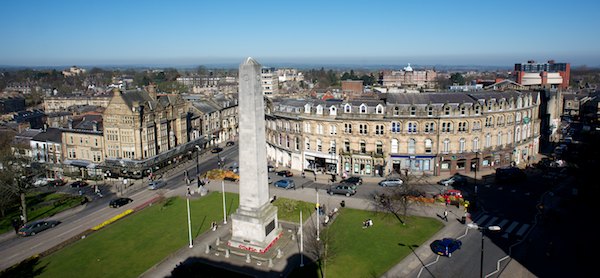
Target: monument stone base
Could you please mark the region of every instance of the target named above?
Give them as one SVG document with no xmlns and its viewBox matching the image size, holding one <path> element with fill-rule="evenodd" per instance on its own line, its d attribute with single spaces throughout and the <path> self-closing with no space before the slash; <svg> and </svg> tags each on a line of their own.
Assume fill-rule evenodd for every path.
<svg viewBox="0 0 600 278">
<path fill-rule="evenodd" d="M 277 214 L 277 208 L 270 203 L 267 203 L 257 210 L 238 208 L 236 212 L 231 215 L 232 227 L 232 234 L 231 238 L 228 242 L 229 246 L 254 252 L 263 253 L 267 251 L 281 235 L 281 229 L 279 226 Z"/>
</svg>

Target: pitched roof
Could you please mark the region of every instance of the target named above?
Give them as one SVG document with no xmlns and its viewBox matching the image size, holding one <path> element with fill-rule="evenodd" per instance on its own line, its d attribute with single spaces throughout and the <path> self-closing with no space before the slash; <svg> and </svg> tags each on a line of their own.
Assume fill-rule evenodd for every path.
<svg viewBox="0 0 600 278">
<path fill-rule="evenodd" d="M 54 142 L 61 143 L 62 141 L 62 135 L 61 137 L 62 132 L 60 129 L 56 128 L 48 128 L 44 131 L 34 136 L 32 140 L 36 141 L 47 142 Z"/>
</svg>

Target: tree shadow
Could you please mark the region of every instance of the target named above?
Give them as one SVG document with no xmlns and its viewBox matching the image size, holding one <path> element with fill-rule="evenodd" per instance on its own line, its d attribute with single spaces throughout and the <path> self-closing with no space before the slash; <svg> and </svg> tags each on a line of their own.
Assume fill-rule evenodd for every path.
<svg viewBox="0 0 600 278">
<path fill-rule="evenodd" d="M 419 261 L 426 271 L 433 277 L 435 277 L 431 271 L 430 271 L 426 265 L 422 260 L 417 254 L 414 249 L 419 247 L 420 246 L 415 244 L 409 245 L 411 244 L 398 243 L 399 246 L 403 246 L 409 248 L 414 255 Z"/>
<path fill-rule="evenodd" d="M 198 229 L 195 234 L 195 237 L 197 237 L 201 234 L 202 228 L 204 224 L 206 221 L 206 216 L 204 216 L 199 227 L 198 228 Z"/>
<path fill-rule="evenodd" d="M 48 264 L 41 266 L 39 265 L 40 261 L 40 257 L 32 257 L 27 259 L 26 259 L 19 263 L 1 272 L 0 273 L 0 278 L 19 277 L 35 277 L 41 275 L 44 271 Z"/>
</svg>

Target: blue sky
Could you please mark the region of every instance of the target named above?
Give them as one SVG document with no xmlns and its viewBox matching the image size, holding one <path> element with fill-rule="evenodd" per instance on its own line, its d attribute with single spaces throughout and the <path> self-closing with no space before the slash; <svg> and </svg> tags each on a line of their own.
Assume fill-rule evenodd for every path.
<svg viewBox="0 0 600 278">
<path fill-rule="evenodd" d="M 600 1 L 535 1 L 529 0 L 511 1 L 307 1 L 185 1 L 181 0 L 165 1 L 144 0 L 102 1 L 57 0 L 47 1 L 20 0 L 16 1 L 3 1 L 0 19 L 0 65 L 36 66 L 59 65 L 156 64 L 189 65 L 220 63 L 240 63 L 244 57 L 253 56 L 263 63 L 311 63 L 386 64 L 492 65 L 507 66 L 528 60 L 544 61 L 552 59 L 577 65 L 600 66 Z"/>
</svg>

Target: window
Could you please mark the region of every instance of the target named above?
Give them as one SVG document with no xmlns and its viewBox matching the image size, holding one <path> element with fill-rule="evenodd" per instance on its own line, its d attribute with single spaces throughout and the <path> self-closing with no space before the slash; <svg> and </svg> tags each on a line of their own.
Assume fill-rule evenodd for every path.
<svg viewBox="0 0 600 278">
<path fill-rule="evenodd" d="M 383 106 L 380 104 L 378 106 L 377 104 L 376 110 L 376 114 L 383 114 L 384 112 Z"/>
<path fill-rule="evenodd" d="M 361 140 L 360 143 L 360 152 L 362 153 L 366 153 L 366 142 Z"/>
<path fill-rule="evenodd" d="M 348 153 L 349 151 L 350 153 L 350 143 L 347 139 L 345 140 L 344 141 L 344 151 Z"/>
<path fill-rule="evenodd" d="M 316 108 L 316 112 L 318 115 L 322 115 L 323 113 L 323 107 L 320 105 L 319 104 Z"/>
<path fill-rule="evenodd" d="M 365 104 L 361 104 L 360 107 L 359 112 L 362 114 L 366 114 L 367 112 L 367 106 Z"/>
<path fill-rule="evenodd" d="M 359 134 L 365 135 L 368 134 L 368 125 L 366 124 L 360 124 L 359 127 Z"/>
<path fill-rule="evenodd" d="M 504 125 L 504 116 L 499 116 L 497 122 L 497 126 L 501 127 L 502 126 Z"/>
<path fill-rule="evenodd" d="M 350 124 L 346 123 L 345 125 L 344 123 L 344 133 L 349 134 L 353 133 L 352 132 L 352 124 Z"/>
<path fill-rule="evenodd" d="M 289 136 L 286 135 L 286 148 L 288 148 L 289 150 L 290 146 L 290 140 Z"/>
<path fill-rule="evenodd" d="M 430 139 L 426 139 L 425 142 L 425 153 L 432 153 L 432 140 Z"/>
<path fill-rule="evenodd" d="M 409 122 L 407 128 L 407 132 L 410 133 L 416 133 L 417 131 L 417 123 Z"/>
<path fill-rule="evenodd" d="M 431 122 L 429 122 L 425 124 L 425 133 L 433 133 L 435 130 L 435 123 Z"/>
<path fill-rule="evenodd" d="M 310 123 L 305 123 L 304 126 L 304 132 L 306 133 L 310 133 L 311 131 L 311 127 Z"/>
<path fill-rule="evenodd" d="M 487 148 L 491 147 L 491 135 L 492 134 L 488 133 L 486 135 L 485 147 Z"/>
<path fill-rule="evenodd" d="M 401 129 L 400 128 L 400 123 L 398 122 L 392 122 L 391 125 L 391 132 L 394 133 L 399 133 Z"/>
<path fill-rule="evenodd" d="M 278 134 L 278 145 L 281 146 L 282 144 L 282 134 Z"/>
<path fill-rule="evenodd" d="M 433 107 L 429 106 L 428 108 L 427 106 L 427 115 L 429 116 L 433 116 Z"/>
<path fill-rule="evenodd" d="M 319 139 L 316 140 L 317 147 L 317 151 L 320 152 L 322 151 L 322 141 Z"/>
<path fill-rule="evenodd" d="M 310 150 L 310 140 L 311 139 L 307 138 L 305 140 L 305 148 L 306 150 Z"/>
<path fill-rule="evenodd" d="M 517 127 L 515 131 L 515 135 L 514 142 L 518 142 L 520 141 L 520 137 L 521 133 L 520 134 L 520 129 Z"/>
<path fill-rule="evenodd" d="M 305 104 L 304 109 L 304 113 L 309 113 L 311 112 L 311 108 L 310 104 Z"/>
<path fill-rule="evenodd" d="M 510 144 L 512 141 L 512 136 L 510 131 L 508 131 L 507 134 L 507 141 L 506 139 L 507 144 Z"/>
<path fill-rule="evenodd" d="M 375 134 L 378 135 L 383 135 L 384 133 L 384 125 L 377 125 L 375 126 L 376 128 Z"/>
<path fill-rule="evenodd" d="M 459 153 L 463 153 L 465 150 L 465 139 L 463 138 L 462 137 L 459 141 Z"/>
<path fill-rule="evenodd" d="M 382 142 L 378 141 L 377 143 L 376 141 L 376 153 L 382 155 L 383 153 L 383 146 Z"/>
<path fill-rule="evenodd" d="M 337 110 L 335 106 L 331 106 L 329 109 L 329 114 L 332 115 L 337 115 Z"/>
<path fill-rule="evenodd" d="M 393 114 L 394 116 L 398 116 L 399 114 L 399 107 L 395 106 L 393 110 L 394 110 Z"/>
<path fill-rule="evenodd" d="M 416 141 L 416 140 L 411 138 L 411 139 L 408 140 L 408 152 L 409 154 L 413 154 L 415 153 Z"/>
<path fill-rule="evenodd" d="M 299 150 L 300 148 L 300 141 L 298 137 L 295 137 L 295 150 Z"/>
<path fill-rule="evenodd" d="M 458 132 L 466 132 L 468 128 L 467 123 L 468 122 L 459 122 L 458 128 Z"/>
<path fill-rule="evenodd" d="M 445 153 L 449 153 L 450 147 L 450 141 L 447 137 L 445 140 L 444 138 L 443 145 L 443 152 Z"/>
<path fill-rule="evenodd" d="M 330 135 L 336 135 L 337 133 L 337 126 L 335 125 L 330 125 Z"/>
<path fill-rule="evenodd" d="M 396 139 L 392 139 L 391 142 L 391 153 L 398 153 L 398 146 L 399 148 L 398 140 Z"/>
<path fill-rule="evenodd" d="M 464 106 L 463 105 L 460 109 L 460 113 L 462 116 L 466 115 L 466 107 Z"/>
<path fill-rule="evenodd" d="M 491 116 L 487 116 L 489 117 L 486 117 L 485 123 L 485 127 L 493 127 L 493 117 Z"/>
<path fill-rule="evenodd" d="M 444 108 L 444 113 L 447 117 L 448 116 L 451 114 L 451 107 L 447 106 Z"/>
<path fill-rule="evenodd" d="M 416 114 L 416 107 L 412 106 L 414 107 L 410 107 L 410 114 L 411 116 L 415 116 Z"/>
<path fill-rule="evenodd" d="M 440 131 L 445 132 L 452 132 L 452 123 L 448 122 L 443 122 L 442 125 L 442 130 Z"/>
<path fill-rule="evenodd" d="M 344 107 L 344 112 L 347 113 L 351 113 L 352 109 L 351 110 L 351 106 L 350 104 L 346 104 Z"/>
<path fill-rule="evenodd" d="M 337 151 L 336 148 L 336 141 L 330 141 L 330 148 L 329 153 L 335 155 Z"/>
<path fill-rule="evenodd" d="M 481 111 L 481 107 L 479 105 L 475 105 L 474 110 L 476 111 L 474 111 L 476 115 L 479 115 Z"/>
<path fill-rule="evenodd" d="M 515 120 L 518 124 L 521 120 L 521 113 L 519 112 L 516 113 L 516 118 Z"/>
<path fill-rule="evenodd" d="M 473 151 L 475 152 L 479 151 L 479 140 L 477 137 L 473 139 Z"/>
<path fill-rule="evenodd" d="M 476 131 L 481 130 L 481 122 L 479 121 L 474 121 L 473 124 L 473 130 Z"/>
<path fill-rule="evenodd" d="M 322 124 L 317 124 L 317 129 L 316 133 L 320 135 L 324 134 L 323 133 L 323 128 Z"/>
<path fill-rule="evenodd" d="M 502 132 L 498 132 L 497 139 L 497 146 L 502 146 Z"/>
</svg>

